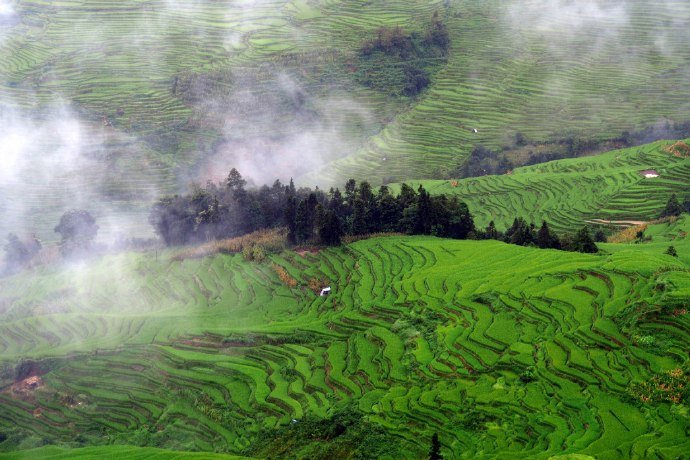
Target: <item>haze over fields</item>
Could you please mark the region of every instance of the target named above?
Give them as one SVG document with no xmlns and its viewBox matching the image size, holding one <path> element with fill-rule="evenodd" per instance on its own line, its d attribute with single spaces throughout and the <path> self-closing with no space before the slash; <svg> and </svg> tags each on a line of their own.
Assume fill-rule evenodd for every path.
<svg viewBox="0 0 690 460">
<path fill-rule="evenodd" d="M 677 459 L 690 450 L 690 1 L 673 0 L 0 0 L 0 460 L 55 458 L 385 458 Z"/>
<path fill-rule="evenodd" d="M 516 132 L 535 143 L 567 139 L 617 139 L 625 132 L 654 128 L 650 138 L 661 138 L 671 125 L 684 122 L 690 106 L 687 2 L 646 1 L 406 2 L 203 1 L 53 2 L 3 0 L 1 7 L 0 115 L 5 163 L 0 199 L 3 234 L 25 221 L 46 240 L 54 239 L 52 224 L 69 205 L 92 202 L 99 217 L 110 222 L 119 221 L 128 234 L 147 235 L 146 209 L 157 195 L 184 190 L 191 181 L 220 180 L 232 166 L 259 184 L 294 178 L 301 184 L 328 186 L 351 177 L 377 182 L 439 177 L 452 178 L 474 145 L 513 149 Z M 415 97 L 406 97 L 383 70 L 362 59 L 358 51 L 380 26 L 399 25 L 409 31 L 423 31 L 435 10 L 441 15 L 451 37 L 449 56 L 421 57 L 431 79 L 430 87 Z M 118 231 L 114 223 L 103 233 L 112 236 Z"/>
</svg>

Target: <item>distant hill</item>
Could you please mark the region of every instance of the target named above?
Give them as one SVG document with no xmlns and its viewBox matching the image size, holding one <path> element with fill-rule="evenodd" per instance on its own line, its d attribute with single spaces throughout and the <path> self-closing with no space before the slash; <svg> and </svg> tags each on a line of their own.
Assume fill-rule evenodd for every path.
<svg viewBox="0 0 690 460">
<path fill-rule="evenodd" d="M 409 181 L 410 186 L 417 187 L 420 183 L 432 194 L 457 194 L 467 203 L 479 227 L 484 228 L 492 219 L 501 231 L 512 225 L 514 217 L 522 217 L 539 225 L 543 219 L 559 232 L 572 232 L 589 222 L 605 224 L 609 221 L 649 221 L 657 218 L 673 192 L 682 200 L 686 197 L 690 198 L 690 151 L 686 141 L 661 141 L 639 147 L 613 151 L 590 157 L 561 160 L 515 169 L 511 174 L 487 176 L 458 180 Z M 641 173 L 646 170 L 655 170 L 659 177 L 647 178 Z M 398 190 L 399 186 L 391 185 L 392 190 Z"/>
<path fill-rule="evenodd" d="M 117 2 L 21 0 L 2 10 L 5 26 L 0 33 L 0 135 L 12 148 L 13 160 L 0 175 L 0 210 L 14 228 L 25 222 L 49 240 L 58 214 L 72 206 L 89 207 L 109 222 L 102 231 L 111 235 L 123 231 L 146 236 L 145 209 L 156 195 L 182 190 L 191 181 L 218 180 L 233 166 L 258 183 L 293 176 L 303 184 L 326 186 L 352 177 L 377 182 L 452 177 L 475 144 L 525 155 L 515 139 L 548 149 L 549 142 L 567 139 L 600 141 L 652 127 L 653 138 L 688 120 L 690 93 L 690 52 L 684 18 L 690 17 L 690 4 L 655 0 L 629 2 L 487 1 L 452 0 L 423 2 L 302 1 L 298 0 L 207 1 L 126 0 Z M 406 35 L 424 36 L 435 13 L 447 30 L 450 42 L 447 56 L 432 52 L 368 57 L 361 51 L 382 27 L 400 27 Z M 411 97 L 403 87 L 411 74 L 422 91 Z"/>
</svg>

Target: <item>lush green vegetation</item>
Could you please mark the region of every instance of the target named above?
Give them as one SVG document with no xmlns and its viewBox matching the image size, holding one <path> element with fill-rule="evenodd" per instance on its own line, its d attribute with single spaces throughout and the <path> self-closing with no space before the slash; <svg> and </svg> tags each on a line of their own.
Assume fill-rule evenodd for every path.
<svg viewBox="0 0 690 460">
<path fill-rule="evenodd" d="M 458 180 L 437 180 L 410 182 L 412 188 L 421 185 L 432 194 L 456 194 L 467 204 L 478 228 L 483 228 L 493 220 L 500 231 L 508 228 L 517 215 L 537 224 L 545 219 L 555 230 L 573 232 L 586 222 L 598 219 L 618 221 L 646 221 L 658 218 L 664 209 L 671 195 L 675 193 L 681 203 L 690 195 L 690 157 L 681 146 L 684 142 L 659 141 L 648 145 L 609 152 L 597 156 L 561 160 L 515 169 L 510 175 L 488 176 Z M 640 173 L 645 170 L 657 170 L 659 177 L 647 179 Z M 391 184 L 391 190 L 395 192 L 400 188 Z"/>
<path fill-rule="evenodd" d="M 113 446 L 70 449 L 50 446 L 11 453 L 0 453 L 0 459 L 7 460 L 35 459 L 39 460 L 46 459 L 54 460 L 69 459 L 92 460 L 110 459 L 137 460 L 182 460 L 187 459 L 220 460 L 237 460 L 246 458 L 227 454 L 218 454 L 206 452 L 178 452 L 153 448 L 144 448 L 129 446 Z"/>
<path fill-rule="evenodd" d="M 677 456 L 690 448 L 685 434 L 689 423 L 681 400 L 640 399 L 641 383 L 663 382 L 670 371 L 686 380 L 689 315 L 680 308 L 690 300 L 687 222 L 687 217 L 649 228 L 652 243 L 603 246 L 610 255 L 590 255 L 526 248 L 493 241 L 461 241 L 422 237 L 380 237 L 314 253 L 282 252 L 261 263 L 244 261 L 241 255 L 174 261 L 170 253 L 115 256 L 61 270 L 52 267 L 2 280 L 0 346 L 3 363 L 0 421 L 3 450 L 29 448 L 48 442 L 66 446 L 125 444 L 189 450 L 223 451 L 260 456 L 366 455 L 364 448 L 390 457 L 426 455 L 436 431 L 445 454 L 539 457 L 576 452 L 603 458 L 639 455 Z M 678 248 L 679 258 L 663 254 L 670 241 Z M 334 291 L 323 298 L 316 291 L 329 284 Z M 31 387 L 30 377 L 41 377 Z"/>
<path fill-rule="evenodd" d="M 547 458 L 572 455 L 599 458 L 678 458 L 690 452 L 690 216 L 690 141 L 661 141 L 587 157 L 582 155 L 657 139 L 686 137 L 690 124 L 689 2 L 660 0 L 598 3 L 590 8 L 559 1 L 556 10 L 539 0 L 386 0 L 121 0 L 18 0 L 0 4 L 0 140 L 10 148 L 0 178 L 0 236 L 13 232 L 2 246 L 17 272 L 0 279 L 0 458 L 440 458 Z M 147 215 L 160 196 L 149 219 L 167 247 L 144 245 L 140 252 L 97 251 L 96 235 L 150 236 Z M 234 170 L 223 185 L 214 185 L 233 166 L 260 184 L 282 174 L 297 181 L 254 189 Z M 555 251 L 563 247 L 595 252 L 586 224 L 603 227 L 598 254 Z M 342 191 L 300 188 L 304 185 L 334 186 L 352 177 Z"/>
<path fill-rule="evenodd" d="M 651 0 L 633 2 L 621 15 L 624 23 L 589 20 L 586 11 L 569 11 L 566 25 L 560 17 L 539 17 L 538 2 L 492 0 L 483 2 L 464 0 L 417 2 L 398 0 L 388 2 L 275 0 L 245 2 L 207 1 L 122 0 L 114 3 L 95 0 L 46 1 L 24 0 L 12 3 L 20 18 L 0 45 L 0 105 L 42 123 L 57 105 L 68 105 L 83 124 L 81 148 L 89 166 L 80 172 L 90 192 L 83 196 L 95 204 L 107 197 L 109 211 L 126 232 L 148 233 L 145 217 L 151 200 L 160 193 L 174 191 L 192 177 L 203 183 L 219 161 L 225 170 L 244 161 L 270 164 L 295 177 L 320 166 L 320 161 L 305 161 L 304 145 L 327 161 L 346 156 L 317 173 L 305 177 L 297 183 L 339 183 L 350 177 L 378 182 L 452 176 L 477 143 L 495 150 L 517 148 L 516 155 L 530 156 L 515 140 L 515 134 L 540 145 L 569 138 L 581 141 L 621 138 L 623 132 L 658 126 L 657 135 L 673 124 L 687 121 L 689 95 L 687 29 L 677 19 L 689 16 L 688 3 Z M 407 36 L 424 38 L 435 11 L 449 34 L 448 53 L 440 57 L 426 51 L 417 54 L 420 65 L 429 76 L 429 88 L 412 98 L 400 94 L 400 78 L 419 73 L 402 71 L 394 61 L 384 63 L 397 78 L 379 78 L 370 85 L 364 72 L 369 64 L 361 55 L 363 41 L 374 40 L 380 27 L 401 28 Z M 6 215 L 23 214 L 46 240 L 55 239 L 51 228 L 72 199 L 69 174 L 41 187 L 12 189 L 26 199 L 30 213 L 11 202 L 0 203 Z M 561 32 L 572 24 L 586 24 L 586 37 L 603 37 L 598 42 Z M 29 154 L 38 157 L 60 146 L 48 136 Z M 41 175 L 29 170 L 30 184 L 41 183 Z M 0 235 L 15 230 L 0 222 Z M 522 23 L 513 16 L 521 12 L 527 15 Z M 370 77 L 382 76 L 379 68 L 373 68 Z M 94 205 L 95 217 L 107 211 Z"/>
</svg>

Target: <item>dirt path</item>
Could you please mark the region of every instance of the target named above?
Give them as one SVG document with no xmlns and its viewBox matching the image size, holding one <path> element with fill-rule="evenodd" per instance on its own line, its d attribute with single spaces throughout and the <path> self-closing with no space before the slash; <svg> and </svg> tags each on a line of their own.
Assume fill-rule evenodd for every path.
<svg viewBox="0 0 690 460">
<path fill-rule="evenodd" d="M 622 220 L 614 220 L 594 219 L 589 220 L 585 220 L 586 223 L 601 224 L 611 225 L 626 226 L 635 226 L 649 224 L 648 221 Z"/>
</svg>

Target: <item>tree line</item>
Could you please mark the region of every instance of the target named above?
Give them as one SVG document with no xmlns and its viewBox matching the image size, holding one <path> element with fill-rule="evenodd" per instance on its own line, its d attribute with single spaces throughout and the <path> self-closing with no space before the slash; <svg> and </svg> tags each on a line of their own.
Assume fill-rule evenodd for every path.
<svg viewBox="0 0 690 460">
<path fill-rule="evenodd" d="M 191 193 L 160 198 L 151 209 L 149 220 L 155 232 L 167 246 L 187 245 L 240 236 L 259 230 L 277 228 L 287 228 L 288 242 L 293 245 L 307 244 L 340 245 L 342 237 L 382 233 L 399 233 L 429 235 L 459 239 L 494 239 L 517 245 L 591 253 L 599 252 L 596 243 L 606 241 L 606 236 L 600 228 L 593 235 L 586 225 L 572 235 L 556 235 L 544 220 L 539 228 L 521 217 L 516 217 L 511 226 L 501 233 L 492 221 L 485 229 L 477 228 L 466 204 L 454 196 L 432 196 L 420 185 L 416 190 L 404 183 L 396 195 L 385 184 L 375 192 L 369 182 L 348 180 L 342 192 L 337 188 L 325 192 L 319 189 L 296 188 L 292 180 L 286 185 L 277 180 L 269 187 L 251 188 L 234 167 L 222 184 L 209 183 L 204 187 L 194 185 Z M 74 209 L 64 213 L 54 230 L 61 235 L 59 249 L 63 258 L 80 258 L 94 252 L 98 225 L 89 211 Z M 11 232 L 6 238 L 4 263 L 0 275 L 10 274 L 28 265 L 43 249 L 41 241 L 34 235 L 22 238 Z M 681 203 L 676 194 L 672 194 L 659 216 L 663 218 L 690 212 L 690 195 Z M 119 243 L 119 249 L 138 247 L 151 241 L 139 242 L 134 240 Z M 666 253 L 677 257 L 676 249 L 671 246 Z"/>
<path fill-rule="evenodd" d="M 191 244 L 238 236 L 263 229 L 286 227 L 288 242 L 293 245 L 308 244 L 339 245 L 344 236 L 397 232 L 414 235 L 430 235 L 459 239 L 495 239 L 518 245 L 586 252 L 597 252 L 595 241 L 588 228 L 584 227 L 572 237 L 555 235 L 544 221 L 540 228 L 518 217 L 505 232 L 499 232 L 492 221 L 486 229 L 478 229 L 466 204 L 456 196 L 439 195 L 433 196 L 420 184 L 416 190 L 407 184 L 402 184 L 398 193 L 394 193 L 385 184 L 375 191 L 367 181 L 348 180 L 343 189 L 331 188 L 327 193 L 319 189 L 296 188 L 292 180 L 286 185 L 277 180 L 271 186 L 249 189 L 240 173 L 233 168 L 224 182 L 219 184 L 209 183 L 204 187 L 196 185 L 189 194 L 161 198 L 152 208 L 150 221 L 157 235 L 169 246 Z M 605 241 L 605 236 L 598 234 L 594 236 Z"/>
<path fill-rule="evenodd" d="M 161 198 L 153 207 L 149 219 L 157 235 L 168 245 L 182 245 L 238 236 L 262 229 L 286 227 L 290 244 L 310 244 L 339 245 L 343 236 L 385 232 L 401 232 L 411 234 L 424 234 L 463 239 L 475 231 L 474 222 L 467 206 L 456 197 L 432 196 L 421 186 L 416 190 L 404 183 L 399 193 L 394 195 L 386 185 L 375 191 L 367 181 L 348 180 L 343 190 L 331 188 L 327 193 L 319 189 L 296 188 L 292 180 L 286 185 L 277 180 L 271 186 L 249 189 L 240 173 L 234 167 L 223 184 L 208 183 L 205 187 L 195 186 L 190 194 Z"/>
</svg>

